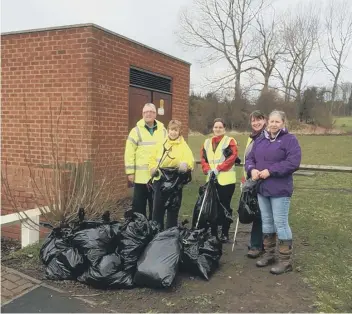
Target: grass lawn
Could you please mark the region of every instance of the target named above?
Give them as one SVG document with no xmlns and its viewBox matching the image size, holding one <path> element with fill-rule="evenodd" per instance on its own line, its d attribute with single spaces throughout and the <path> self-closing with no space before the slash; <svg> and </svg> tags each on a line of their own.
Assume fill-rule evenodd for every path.
<svg viewBox="0 0 352 314">
<path fill-rule="evenodd" d="M 352 132 L 352 116 L 348 117 L 336 117 L 334 118 L 335 122 L 335 126 L 340 129 L 347 132 Z"/>
<path fill-rule="evenodd" d="M 352 232 L 352 174 L 315 172 L 313 177 L 295 176 L 295 187 L 290 214 L 290 223 L 294 237 L 294 252 L 295 274 L 299 274 L 313 289 L 316 299 L 317 311 L 328 312 L 352 312 L 352 244 L 351 240 Z M 310 164 L 341 165 L 352 166 L 352 136 L 298 136 L 303 152 L 303 163 Z M 197 198 L 199 186 L 204 184 L 204 177 L 198 166 L 193 175 L 193 181 L 184 189 L 180 220 L 187 218 L 191 221 L 193 208 Z M 38 254 L 39 244 L 14 253 L 18 257 L 32 256 L 30 263 L 39 264 Z M 188 140 L 196 158 L 199 159 L 199 150 L 205 138 L 204 136 L 190 136 Z M 240 156 L 242 156 L 247 137 L 243 135 L 236 135 L 235 137 L 239 143 Z M 234 218 L 236 218 L 236 211 L 240 193 L 237 187 L 233 200 Z M 238 182 L 243 172 L 240 167 L 237 171 Z M 261 280 L 265 280 L 264 276 Z"/>
<path fill-rule="evenodd" d="M 314 177 L 295 176 L 295 189 L 290 214 L 290 224 L 293 231 L 295 244 L 295 267 L 299 269 L 302 276 L 314 289 L 317 299 L 318 310 L 326 312 L 352 312 L 352 244 L 351 240 L 352 232 L 352 174 L 330 173 L 316 172 Z M 341 165 L 352 166 L 352 136 L 299 136 L 299 141 L 302 147 L 303 157 L 302 163 L 311 164 Z M 185 189 L 182 209 L 181 218 L 190 218 L 196 199 L 199 186 L 205 181 L 199 167 L 195 172 L 193 182 Z M 189 142 L 197 160 L 199 158 L 199 150 L 205 136 L 189 136 Z M 246 141 L 246 137 L 238 134 L 235 139 L 239 142 L 241 157 Z M 240 193 L 237 187 L 233 201 L 233 208 L 237 208 L 238 201 Z M 237 175 L 239 179 L 243 172 L 238 168 Z"/>
<path fill-rule="evenodd" d="M 339 165 L 352 166 L 352 136 L 346 135 L 348 136 L 330 135 L 326 136 L 316 135 L 299 135 L 297 137 L 302 149 L 302 163 L 305 164 L 334 165 Z M 188 137 L 188 142 L 194 154 L 196 160 L 200 160 L 200 149 L 207 137 L 200 135 Z M 233 136 L 239 144 L 239 150 L 240 158 L 243 158 L 244 151 L 248 136 L 241 134 L 235 134 Z"/>
</svg>

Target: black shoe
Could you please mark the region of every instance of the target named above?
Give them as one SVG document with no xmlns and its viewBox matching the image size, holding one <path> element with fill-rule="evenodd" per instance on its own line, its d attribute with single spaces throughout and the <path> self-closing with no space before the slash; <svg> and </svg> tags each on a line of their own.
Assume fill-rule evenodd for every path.
<svg viewBox="0 0 352 314">
<path fill-rule="evenodd" d="M 220 238 L 219 238 L 222 243 L 229 243 L 229 236 L 227 235 L 221 234 Z"/>
</svg>

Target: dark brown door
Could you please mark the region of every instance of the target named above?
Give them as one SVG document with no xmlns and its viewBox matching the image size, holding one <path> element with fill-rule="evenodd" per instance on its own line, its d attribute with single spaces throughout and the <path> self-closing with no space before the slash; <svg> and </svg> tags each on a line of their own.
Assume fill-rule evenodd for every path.
<svg viewBox="0 0 352 314">
<path fill-rule="evenodd" d="M 142 113 L 143 107 L 146 103 L 152 102 L 152 92 L 148 90 L 142 89 L 141 88 L 129 87 L 129 130 L 131 130 L 142 117 Z"/>
<path fill-rule="evenodd" d="M 164 124 L 166 128 L 169 122 L 172 118 L 172 98 L 170 94 L 166 94 L 154 91 L 153 92 L 153 97 L 152 95 L 154 105 L 156 106 L 157 111 L 157 115 L 156 119 L 164 123 Z M 159 110 L 162 109 L 163 107 L 163 110 Z"/>
<path fill-rule="evenodd" d="M 157 111 L 157 115 L 156 119 L 164 123 L 166 128 L 168 124 L 172 117 L 172 99 L 171 95 L 139 88 L 135 87 L 129 87 L 129 130 L 131 130 L 142 117 L 142 113 L 143 107 L 146 103 L 152 102 L 156 107 Z"/>
</svg>

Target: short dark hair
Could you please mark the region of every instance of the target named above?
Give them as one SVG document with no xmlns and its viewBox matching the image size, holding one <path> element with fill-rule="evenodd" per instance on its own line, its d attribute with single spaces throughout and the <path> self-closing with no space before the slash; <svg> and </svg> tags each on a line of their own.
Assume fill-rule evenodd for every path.
<svg viewBox="0 0 352 314">
<path fill-rule="evenodd" d="M 223 119 L 221 118 L 216 118 L 215 120 L 214 118 L 213 126 L 214 126 L 216 122 L 221 122 L 222 123 L 224 128 L 226 128 L 226 125 Z"/>
<path fill-rule="evenodd" d="M 252 112 L 249 117 L 250 121 L 254 118 L 255 119 L 266 119 L 266 117 L 264 113 L 263 114 L 260 110 L 256 110 Z"/>
</svg>

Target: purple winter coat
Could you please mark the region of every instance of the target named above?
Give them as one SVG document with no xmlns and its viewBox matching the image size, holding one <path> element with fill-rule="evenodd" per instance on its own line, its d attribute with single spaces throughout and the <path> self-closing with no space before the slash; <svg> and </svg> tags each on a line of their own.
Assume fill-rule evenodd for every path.
<svg viewBox="0 0 352 314">
<path fill-rule="evenodd" d="M 251 170 L 256 169 L 261 171 L 267 168 L 271 176 L 264 180 L 263 180 L 259 186 L 259 194 L 266 197 L 291 197 L 293 192 L 293 179 L 292 174 L 299 168 L 301 160 L 301 149 L 297 139 L 294 135 L 289 133 L 286 129 L 282 129 L 275 140 L 271 139 L 268 133 L 265 130 L 264 135 L 255 140 L 253 147 L 251 151 L 246 158 L 245 163 L 245 169 L 249 177 L 251 176 Z"/>
</svg>

